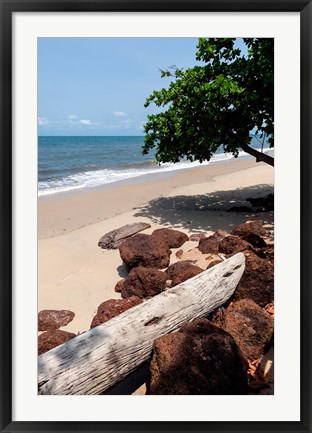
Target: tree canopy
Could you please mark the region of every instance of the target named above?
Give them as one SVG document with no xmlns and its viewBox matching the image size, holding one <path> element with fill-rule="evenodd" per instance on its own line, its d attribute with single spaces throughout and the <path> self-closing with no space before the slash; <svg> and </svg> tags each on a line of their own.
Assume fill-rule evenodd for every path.
<svg viewBox="0 0 312 433">
<path fill-rule="evenodd" d="M 196 57 L 202 64 L 185 70 L 172 67 L 161 72 L 161 77 L 173 77 L 168 87 L 152 93 L 145 102 L 145 108 L 152 103 L 165 109 L 157 114 L 148 115 L 146 124 L 144 125 L 145 135 L 143 153 L 147 154 L 151 149 L 156 148 L 155 156 L 158 162 L 177 162 L 184 158 L 201 161 L 209 160 L 222 144 L 225 152 L 231 153 L 236 157 L 241 149 L 256 157 L 258 161 L 263 161 L 274 166 L 274 158 L 250 146 L 251 137 L 250 133 L 253 129 L 259 138 L 267 137 L 271 148 L 274 144 L 274 38 L 243 38 L 247 53 L 238 48 L 234 38 L 202 38 L 198 40 Z"/>
</svg>

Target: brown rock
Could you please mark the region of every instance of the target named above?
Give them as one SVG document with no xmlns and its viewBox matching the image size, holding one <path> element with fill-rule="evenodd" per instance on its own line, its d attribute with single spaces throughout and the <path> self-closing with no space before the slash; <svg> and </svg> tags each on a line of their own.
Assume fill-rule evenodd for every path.
<svg viewBox="0 0 312 433">
<path fill-rule="evenodd" d="M 97 313 L 93 319 L 90 327 L 93 328 L 113 318 L 127 310 L 143 302 L 142 300 L 136 296 L 132 296 L 126 299 L 111 299 L 100 304 L 98 308 Z"/>
<path fill-rule="evenodd" d="M 245 270 L 241 280 L 234 294 L 235 299 L 249 298 L 262 307 L 274 301 L 274 269 L 271 263 L 267 260 L 259 258 L 257 255 L 250 251 L 245 253 L 246 260 L 245 265 Z"/>
<path fill-rule="evenodd" d="M 219 252 L 227 255 L 228 257 L 240 252 L 247 250 L 251 248 L 251 245 L 247 242 L 239 237 L 233 236 L 226 236 L 219 244 Z"/>
<path fill-rule="evenodd" d="M 206 319 L 197 319 L 192 322 L 186 323 L 176 332 L 157 339 L 154 342 L 152 358 L 150 366 L 151 377 L 147 387 L 147 394 L 168 395 L 222 395 L 243 394 L 247 392 L 247 371 L 248 365 L 241 353 L 233 338 L 226 332 L 215 326 Z"/>
<path fill-rule="evenodd" d="M 183 251 L 181 248 L 180 250 L 178 250 L 175 254 L 177 258 L 181 258 L 182 257 L 184 252 Z"/>
<path fill-rule="evenodd" d="M 219 248 L 219 243 L 229 234 L 222 230 L 217 230 L 215 233 L 207 238 L 204 238 L 200 239 L 198 248 L 202 253 L 207 254 L 218 254 Z"/>
<path fill-rule="evenodd" d="M 61 327 L 65 326 L 72 321 L 75 316 L 74 312 L 67 310 L 43 310 L 38 313 L 38 330 L 43 331 L 59 329 Z"/>
<path fill-rule="evenodd" d="M 231 234 L 237 236 L 242 237 L 246 235 L 251 233 L 260 236 L 266 236 L 266 230 L 263 226 L 263 225 L 262 221 L 252 221 L 236 226 L 231 232 Z"/>
<path fill-rule="evenodd" d="M 250 299 L 242 299 L 231 304 L 225 311 L 224 330 L 230 333 L 245 356 L 250 362 L 260 358 L 264 354 L 265 349 L 272 337 L 274 328 L 273 321 L 269 314 L 261 308 L 254 302 Z"/>
<path fill-rule="evenodd" d="M 252 245 L 257 248 L 265 248 L 267 245 L 265 241 L 262 236 L 266 236 L 266 230 L 263 226 L 262 221 L 251 221 L 237 226 L 232 230 L 231 234 L 235 235 L 240 237 Z"/>
<path fill-rule="evenodd" d="M 116 283 L 116 285 L 114 289 L 115 292 L 120 293 L 121 293 L 123 284 L 125 280 L 126 279 L 124 279 L 120 280 L 120 281 Z"/>
<path fill-rule="evenodd" d="M 180 248 L 185 242 L 189 240 L 189 237 L 184 233 L 179 231 L 166 228 L 160 228 L 162 229 L 158 229 L 154 230 L 151 236 L 155 239 L 160 241 L 164 243 L 169 247 L 167 248 Z"/>
<path fill-rule="evenodd" d="M 190 263 L 189 261 L 180 261 L 169 266 L 165 272 L 167 275 L 167 279 L 171 280 L 171 287 L 173 287 L 185 281 L 190 278 L 195 276 L 204 271 L 203 270 L 203 269 Z"/>
<path fill-rule="evenodd" d="M 49 330 L 39 335 L 38 340 L 38 355 L 40 355 L 58 346 L 75 337 L 76 336 L 75 334 L 60 330 Z"/>
<path fill-rule="evenodd" d="M 140 266 L 156 268 L 165 268 L 169 265 L 171 252 L 169 248 L 165 244 L 154 237 L 144 234 L 138 234 L 126 240 L 119 246 L 120 255 L 125 264 L 128 271 L 135 267 Z"/>
<path fill-rule="evenodd" d="M 121 294 L 122 298 L 127 298 L 134 295 L 140 298 L 149 298 L 154 296 L 162 292 L 166 287 L 166 283 L 167 277 L 166 273 L 162 272 L 157 269 L 151 268 L 146 268 L 139 266 L 131 270 L 129 274 L 123 281 L 121 288 Z"/>
<path fill-rule="evenodd" d="M 208 264 L 208 265 L 206 269 L 209 269 L 218 264 L 224 261 L 220 259 L 219 260 L 217 259 L 212 261 Z"/>
<path fill-rule="evenodd" d="M 199 243 L 198 248 L 203 254 L 217 254 L 219 250 L 219 240 L 215 237 L 212 235 L 211 237 L 205 238 L 200 239 Z"/>
</svg>

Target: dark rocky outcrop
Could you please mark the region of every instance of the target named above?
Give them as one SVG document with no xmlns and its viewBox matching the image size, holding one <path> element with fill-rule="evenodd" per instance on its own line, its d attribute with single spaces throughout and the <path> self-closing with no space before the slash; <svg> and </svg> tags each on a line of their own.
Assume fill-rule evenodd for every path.
<svg viewBox="0 0 312 433">
<path fill-rule="evenodd" d="M 76 335 L 73 333 L 68 332 L 60 330 L 49 330 L 39 335 L 38 340 L 38 355 L 40 355 L 58 346 L 75 337 Z"/>
<path fill-rule="evenodd" d="M 162 228 L 154 230 L 151 236 L 155 239 L 166 244 L 169 248 L 180 248 L 185 242 L 189 240 L 189 237 L 184 233 L 177 230 L 170 229 L 166 228 Z"/>
<path fill-rule="evenodd" d="M 245 254 L 246 259 L 244 272 L 241 280 L 234 294 L 234 299 L 250 298 L 260 306 L 262 307 L 274 301 L 274 267 L 268 260 L 260 258 L 251 251 L 247 251 Z"/>
<path fill-rule="evenodd" d="M 59 329 L 61 327 L 65 326 L 72 321 L 75 316 L 74 312 L 67 310 L 43 310 L 38 313 L 38 330 L 43 331 Z"/>
<path fill-rule="evenodd" d="M 126 240 L 119 246 L 120 255 L 128 271 L 135 267 L 140 266 L 156 268 L 160 269 L 165 268 L 169 265 L 171 252 L 168 246 L 155 237 L 144 234 L 138 234 Z"/>
<path fill-rule="evenodd" d="M 181 327 L 179 331 L 157 339 L 154 342 L 152 358 L 150 366 L 151 377 L 147 387 L 147 394 L 168 395 L 218 395 L 245 394 L 247 389 L 247 371 L 248 365 L 232 336 L 206 319 L 197 319 L 192 322 L 186 323 Z"/>
<path fill-rule="evenodd" d="M 154 268 L 147 268 L 140 266 L 132 269 L 127 277 L 116 285 L 115 292 L 117 287 L 121 294 L 122 298 L 127 298 L 134 295 L 140 298 L 149 298 L 158 294 L 162 292 L 166 287 L 166 281 L 167 277 L 165 273 L 158 270 Z"/>
<path fill-rule="evenodd" d="M 117 316 L 127 310 L 143 302 L 138 296 L 132 296 L 126 299 L 112 299 L 104 302 L 99 305 L 97 312 L 93 319 L 90 327 L 93 328 Z"/>
<path fill-rule="evenodd" d="M 233 303 L 225 310 L 224 325 L 223 329 L 231 334 L 245 356 L 250 362 L 260 358 L 263 354 L 272 337 L 274 328 L 273 321 L 270 315 L 250 299 L 242 299 Z"/>
</svg>

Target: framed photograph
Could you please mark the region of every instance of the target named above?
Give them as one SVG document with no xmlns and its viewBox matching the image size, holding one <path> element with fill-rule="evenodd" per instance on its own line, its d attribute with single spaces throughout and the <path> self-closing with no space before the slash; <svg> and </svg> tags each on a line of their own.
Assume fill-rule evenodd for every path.
<svg viewBox="0 0 312 433">
<path fill-rule="evenodd" d="M 201 2 L 19 1 L 0 0 L 1 8 L 1 324 L 1 431 L 117 431 L 311 431 L 311 325 L 310 321 L 311 205 L 311 1 L 205 1 Z"/>
</svg>

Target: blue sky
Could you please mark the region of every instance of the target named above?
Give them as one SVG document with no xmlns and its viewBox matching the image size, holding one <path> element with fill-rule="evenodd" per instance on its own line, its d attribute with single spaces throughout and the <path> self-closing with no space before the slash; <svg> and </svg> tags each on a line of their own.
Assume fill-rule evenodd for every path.
<svg viewBox="0 0 312 433">
<path fill-rule="evenodd" d="M 38 38 L 38 135 L 143 135 L 143 126 L 148 113 L 155 112 L 156 108 L 144 108 L 145 99 L 155 90 L 167 86 L 170 78 L 160 78 L 160 70 L 172 65 L 179 67 L 188 67 L 197 64 L 195 58 L 197 39 L 193 38 Z"/>
</svg>

